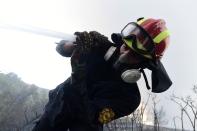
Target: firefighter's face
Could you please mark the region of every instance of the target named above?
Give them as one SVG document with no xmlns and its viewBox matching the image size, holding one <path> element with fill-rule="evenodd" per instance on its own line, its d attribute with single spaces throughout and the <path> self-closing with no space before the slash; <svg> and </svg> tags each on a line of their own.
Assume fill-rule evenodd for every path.
<svg viewBox="0 0 197 131">
<path fill-rule="evenodd" d="M 121 63 L 132 64 L 137 64 L 141 62 L 142 60 L 140 56 L 139 58 L 139 54 L 138 54 L 129 48 L 127 45 L 123 44 L 122 45 L 120 48 L 120 55 L 118 59 Z"/>
</svg>

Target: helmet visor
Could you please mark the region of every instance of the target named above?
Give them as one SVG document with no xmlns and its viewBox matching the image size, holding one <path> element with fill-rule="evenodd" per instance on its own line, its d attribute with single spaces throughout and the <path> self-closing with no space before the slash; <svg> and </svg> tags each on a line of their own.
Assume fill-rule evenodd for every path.
<svg viewBox="0 0 197 131">
<path fill-rule="evenodd" d="M 123 40 L 125 43 L 126 44 L 135 51 L 140 54 L 148 57 L 149 55 L 149 58 L 153 58 L 154 56 L 154 44 L 152 39 L 149 35 L 142 27 L 137 24 L 133 22 L 132 22 L 130 23 L 129 23 L 122 29 L 121 34 L 123 38 Z"/>
</svg>

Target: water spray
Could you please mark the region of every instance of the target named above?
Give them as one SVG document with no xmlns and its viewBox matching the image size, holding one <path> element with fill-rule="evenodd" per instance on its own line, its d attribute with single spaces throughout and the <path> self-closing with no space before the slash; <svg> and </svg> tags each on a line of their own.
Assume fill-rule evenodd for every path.
<svg viewBox="0 0 197 131">
<path fill-rule="evenodd" d="M 67 41 L 76 41 L 76 36 L 74 35 L 64 33 L 51 30 L 37 27 L 28 25 L 20 24 L 15 24 L 1 23 L 0 21 L 0 29 L 11 30 L 13 30 L 23 32 L 30 33 L 38 35 L 41 35 L 49 37 L 57 38 Z"/>
</svg>

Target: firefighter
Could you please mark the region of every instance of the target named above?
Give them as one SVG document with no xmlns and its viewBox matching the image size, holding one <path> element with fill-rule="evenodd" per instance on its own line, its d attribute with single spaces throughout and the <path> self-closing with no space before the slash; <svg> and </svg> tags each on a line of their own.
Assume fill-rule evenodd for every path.
<svg viewBox="0 0 197 131">
<path fill-rule="evenodd" d="M 67 131 L 68 129 L 71 131 L 103 131 L 103 124 L 106 124 L 115 119 L 131 114 L 139 106 L 141 98 L 137 84 L 142 72 L 148 89 L 150 89 L 146 76 L 143 70 L 146 68 L 152 71 L 152 92 L 160 93 L 168 89 L 172 83 L 160 60 L 162 57 L 169 43 L 169 32 L 165 25 L 165 21 L 161 19 L 147 19 L 141 18 L 134 22 L 129 23 L 122 29 L 121 33 L 117 33 L 112 34 L 113 43 L 105 36 L 95 31 L 87 32 L 76 32 L 76 42 L 62 41 L 56 47 L 57 52 L 63 56 L 67 57 L 71 57 L 72 74 L 67 80 L 49 92 L 49 101 L 46 106 L 44 113 L 32 131 Z"/>
</svg>

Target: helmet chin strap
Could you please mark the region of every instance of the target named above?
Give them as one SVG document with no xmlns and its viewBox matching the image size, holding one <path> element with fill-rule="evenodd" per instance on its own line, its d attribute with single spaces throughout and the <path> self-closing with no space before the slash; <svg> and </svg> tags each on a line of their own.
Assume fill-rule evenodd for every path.
<svg viewBox="0 0 197 131">
<path fill-rule="evenodd" d="M 142 72 L 146 85 L 146 86 L 148 90 L 151 89 L 148 83 L 148 80 L 145 73 L 143 69 L 141 67 L 140 72 Z"/>
</svg>

